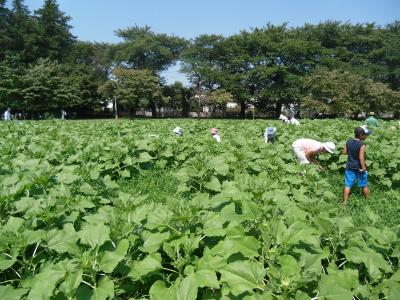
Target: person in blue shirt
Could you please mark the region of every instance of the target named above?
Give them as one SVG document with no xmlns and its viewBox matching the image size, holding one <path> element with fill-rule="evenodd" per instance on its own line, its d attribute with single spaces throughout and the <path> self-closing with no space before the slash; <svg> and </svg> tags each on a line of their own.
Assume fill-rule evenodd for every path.
<svg viewBox="0 0 400 300">
<path fill-rule="evenodd" d="M 369 194 L 368 181 L 368 175 L 366 163 L 366 154 L 364 141 L 372 132 L 365 126 L 361 126 L 356 128 L 354 132 L 355 136 L 353 139 L 348 140 L 343 150 L 343 154 L 348 156 L 345 173 L 345 186 L 343 194 L 343 205 L 347 205 L 349 196 L 352 188 L 357 179 L 358 187 L 362 188 L 365 199 L 368 199 Z"/>
</svg>

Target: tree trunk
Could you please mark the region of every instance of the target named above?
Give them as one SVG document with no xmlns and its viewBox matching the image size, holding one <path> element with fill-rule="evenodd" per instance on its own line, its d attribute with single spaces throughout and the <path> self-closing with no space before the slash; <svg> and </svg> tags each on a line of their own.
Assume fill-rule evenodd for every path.
<svg viewBox="0 0 400 300">
<path fill-rule="evenodd" d="M 282 111 L 282 102 L 278 101 L 275 108 L 275 117 L 278 118 L 279 118 L 280 115 Z"/>
<path fill-rule="evenodd" d="M 185 96 L 182 99 L 182 117 L 186 118 L 188 117 L 189 109 L 190 109 L 189 98 L 187 95 L 183 95 Z"/>
<path fill-rule="evenodd" d="M 136 110 L 137 110 L 136 106 L 134 107 L 130 107 L 128 111 L 128 114 L 130 119 L 134 119 L 136 115 Z"/>
<path fill-rule="evenodd" d="M 155 102 L 152 102 L 151 104 L 152 118 L 157 118 L 158 114 L 157 116 L 157 106 Z"/>
<path fill-rule="evenodd" d="M 246 103 L 247 102 L 244 101 L 240 102 L 240 113 L 239 117 L 242 119 L 246 118 L 245 117 L 246 109 Z"/>
</svg>

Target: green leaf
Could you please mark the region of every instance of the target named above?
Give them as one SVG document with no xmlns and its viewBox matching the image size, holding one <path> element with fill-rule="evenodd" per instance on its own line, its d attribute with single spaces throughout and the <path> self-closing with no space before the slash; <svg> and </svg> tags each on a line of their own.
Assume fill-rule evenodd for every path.
<svg viewBox="0 0 400 300">
<path fill-rule="evenodd" d="M 212 255 L 219 255 L 223 257 L 227 258 L 231 255 L 236 253 L 240 253 L 249 258 L 253 257 L 258 256 L 258 250 L 260 243 L 258 240 L 253 237 L 249 236 L 240 236 L 234 238 L 232 237 L 228 237 L 221 241 L 214 247 L 210 250 Z"/>
<path fill-rule="evenodd" d="M 229 165 L 225 163 L 225 159 L 222 157 L 215 157 L 209 162 L 217 173 L 218 174 L 225 176 L 228 174 L 229 170 Z"/>
<path fill-rule="evenodd" d="M 160 253 L 156 252 L 157 253 L 152 253 L 146 256 L 143 260 L 139 261 L 135 261 L 131 266 L 131 270 L 128 275 L 136 280 L 138 280 L 150 273 L 161 269 L 162 268 L 161 263 L 162 259 Z"/>
<path fill-rule="evenodd" d="M 144 243 L 141 249 L 142 251 L 150 253 L 156 252 L 164 241 L 169 238 L 170 234 L 169 232 L 159 233 L 153 233 L 146 231 L 142 233 L 143 237 Z"/>
<path fill-rule="evenodd" d="M 147 152 L 142 152 L 139 154 L 139 158 L 136 161 L 140 163 L 143 163 L 151 161 L 154 158 Z"/>
<path fill-rule="evenodd" d="M 183 279 L 181 282 L 177 291 L 176 298 L 178 300 L 196 300 L 197 296 L 198 287 L 195 276 L 192 274 Z"/>
<path fill-rule="evenodd" d="M 208 182 L 204 185 L 205 187 L 206 188 L 212 191 L 218 192 L 221 191 L 221 185 L 218 179 L 214 176 L 212 176 L 210 182 Z"/>
<path fill-rule="evenodd" d="M 118 263 L 124 259 L 126 254 L 129 247 L 129 241 L 125 239 L 123 239 L 118 245 L 116 249 L 113 251 L 106 251 L 102 257 L 99 264 L 100 270 L 104 271 L 106 273 L 111 273 L 118 264 Z"/>
<path fill-rule="evenodd" d="M 20 289 L 15 289 L 10 285 L 5 285 L 7 286 L 1 285 L 0 286 L 0 299 L 9 300 L 18 300 L 22 299 L 22 296 L 27 293 L 28 290 L 19 288 Z"/>
<path fill-rule="evenodd" d="M 256 289 L 263 291 L 264 289 L 264 284 L 263 280 L 266 274 L 264 267 L 259 263 L 248 261 L 238 261 L 227 265 L 220 270 L 221 276 L 220 282 L 225 284 L 230 288 L 233 295 L 237 296 L 244 292 L 249 291 Z"/>
<path fill-rule="evenodd" d="M 63 282 L 60 286 L 59 290 L 63 292 L 66 296 L 71 297 L 73 297 L 76 292 L 77 288 L 79 287 L 82 281 L 83 269 L 79 269 L 79 270 L 74 272 L 68 273 L 67 274 L 64 281 Z"/>
<path fill-rule="evenodd" d="M 92 189 L 94 188 L 87 183 L 86 182 L 82 183 L 79 190 L 81 190 L 79 191 L 86 195 L 96 195 L 97 193 L 95 189 Z"/>
<path fill-rule="evenodd" d="M 62 230 L 53 229 L 47 232 L 46 238 L 48 245 L 49 249 L 53 250 L 59 253 L 69 253 L 79 255 L 80 251 L 78 245 L 76 244 L 79 238 L 79 237 L 71 223 L 67 223 Z"/>
<path fill-rule="evenodd" d="M 102 300 L 113 299 L 114 295 L 114 282 L 106 276 L 105 276 L 99 280 L 98 284 L 91 297 L 90 300 Z"/>
<path fill-rule="evenodd" d="M 220 284 L 219 283 L 215 272 L 208 270 L 200 270 L 195 273 L 195 276 L 198 287 L 207 287 L 211 288 L 218 289 Z"/>
<path fill-rule="evenodd" d="M 337 300 L 352 299 L 354 294 L 353 289 L 359 285 L 358 278 L 358 272 L 355 270 L 339 270 L 335 271 L 331 270 L 328 275 L 323 274 L 319 283 L 319 292 L 318 297 L 322 299 Z"/>
<path fill-rule="evenodd" d="M 166 207 L 162 205 L 157 205 L 155 209 L 152 211 L 148 213 L 147 220 L 145 227 L 151 230 L 156 229 L 160 231 L 162 231 L 168 224 L 172 218 L 173 216 L 173 212 Z"/>
<path fill-rule="evenodd" d="M 355 247 L 351 247 L 343 251 L 343 253 L 346 257 L 348 261 L 359 264 L 364 263 L 368 271 L 368 273 L 372 280 L 377 280 L 381 273 L 380 270 L 381 269 L 387 272 L 391 272 L 391 268 L 388 262 L 384 259 L 382 255 L 369 248 L 362 249 Z"/>
<path fill-rule="evenodd" d="M 27 297 L 27 300 L 45 300 L 49 299 L 53 295 L 53 291 L 55 288 L 57 283 L 59 282 L 65 277 L 66 271 L 64 262 L 61 262 L 55 265 L 49 265 L 44 268 L 40 273 L 36 275 L 30 283 L 31 289 Z"/>
<path fill-rule="evenodd" d="M 151 300 L 155 300 L 176 299 L 177 288 L 174 285 L 169 288 L 166 287 L 165 282 L 159 280 L 152 284 L 149 292 L 150 298 Z"/>
<path fill-rule="evenodd" d="M 106 175 L 102 180 L 106 187 L 110 189 L 115 189 L 119 188 L 119 185 L 114 181 L 113 181 L 109 175 Z"/>
<path fill-rule="evenodd" d="M 82 228 L 82 230 L 81 230 L 77 233 L 80 239 L 81 243 L 86 244 L 92 247 L 93 248 L 98 247 L 102 245 L 111 238 L 109 238 L 110 231 L 109 227 L 108 227 L 103 224 L 99 224 L 93 225 L 94 224 L 83 223 Z"/>
</svg>

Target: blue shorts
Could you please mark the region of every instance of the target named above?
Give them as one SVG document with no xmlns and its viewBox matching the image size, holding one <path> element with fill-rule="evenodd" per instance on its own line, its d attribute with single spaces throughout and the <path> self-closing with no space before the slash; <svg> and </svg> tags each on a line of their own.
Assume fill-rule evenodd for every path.
<svg viewBox="0 0 400 300">
<path fill-rule="evenodd" d="M 345 186 L 348 187 L 352 187 L 354 184 L 356 179 L 357 179 L 358 185 L 358 187 L 364 187 L 368 186 L 368 173 L 367 171 L 363 172 L 356 171 L 354 170 L 350 170 L 346 169 L 345 172 Z"/>
</svg>

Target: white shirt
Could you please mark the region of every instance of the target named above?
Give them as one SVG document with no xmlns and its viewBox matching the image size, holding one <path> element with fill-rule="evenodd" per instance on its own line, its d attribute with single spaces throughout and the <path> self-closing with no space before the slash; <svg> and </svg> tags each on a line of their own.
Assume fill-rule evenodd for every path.
<svg viewBox="0 0 400 300">
<path fill-rule="evenodd" d="M 218 134 L 214 134 L 212 137 L 219 143 L 221 142 L 221 139 L 219 135 Z"/>
<path fill-rule="evenodd" d="M 296 120 L 293 116 L 291 120 L 290 119 L 290 124 L 295 125 L 300 125 L 300 123 L 297 119 Z"/>
<path fill-rule="evenodd" d="M 6 110 L 4 113 L 4 120 L 11 120 L 11 115 L 10 111 Z"/>
</svg>

